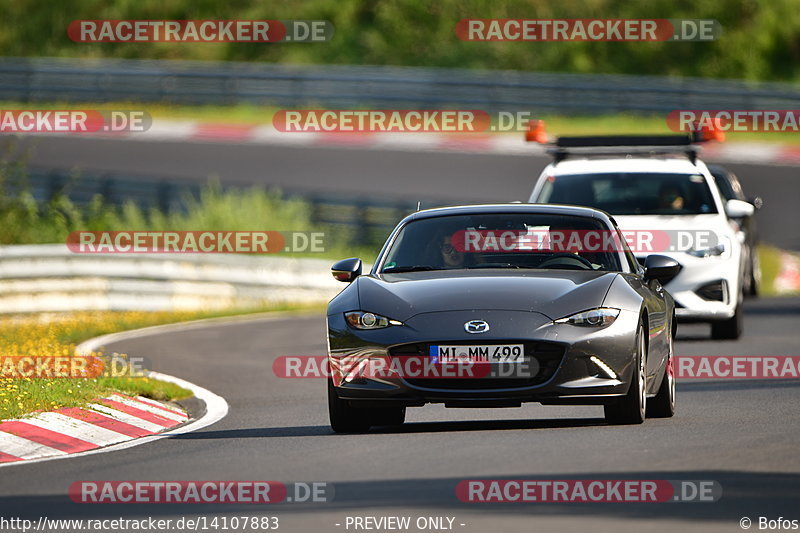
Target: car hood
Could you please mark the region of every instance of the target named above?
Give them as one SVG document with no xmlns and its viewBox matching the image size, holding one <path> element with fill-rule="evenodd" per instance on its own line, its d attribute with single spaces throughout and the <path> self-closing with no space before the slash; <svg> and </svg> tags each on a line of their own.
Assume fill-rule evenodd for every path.
<svg viewBox="0 0 800 533">
<path fill-rule="evenodd" d="M 731 228 L 725 216 L 717 214 L 701 214 L 697 215 L 617 215 L 613 217 L 621 230 L 664 230 L 668 231 L 683 230 L 709 230 L 730 232 Z"/>
<path fill-rule="evenodd" d="M 635 240 L 641 236 L 625 234 L 630 247 L 636 255 L 661 254 L 679 253 L 692 248 L 706 248 L 715 245 L 720 242 L 727 242 L 736 236 L 725 215 L 713 214 L 701 214 L 699 215 L 622 215 L 614 217 L 620 229 L 624 232 L 641 232 L 645 235 L 650 235 L 652 244 Z"/>
<path fill-rule="evenodd" d="M 425 313 L 462 310 L 510 310 L 539 312 L 554 319 L 601 305 L 617 273 L 563 270 L 522 271 L 496 270 L 448 270 L 442 271 L 370 275 L 358 277 L 357 282 L 361 309 L 383 315 L 396 320 L 404 321 L 420 313 Z"/>
</svg>

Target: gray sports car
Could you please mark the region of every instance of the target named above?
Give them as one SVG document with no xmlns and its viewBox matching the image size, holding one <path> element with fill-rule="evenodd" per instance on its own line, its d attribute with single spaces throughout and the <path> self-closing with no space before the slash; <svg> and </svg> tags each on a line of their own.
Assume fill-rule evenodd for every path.
<svg viewBox="0 0 800 533">
<path fill-rule="evenodd" d="M 612 217 L 602 211 L 574 206 L 507 204 L 451 207 L 416 212 L 400 222 L 389 237 L 370 272 L 362 275 L 362 263 L 357 257 L 340 261 L 332 267 L 334 278 L 350 284 L 330 302 L 327 313 L 330 374 L 328 393 L 330 423 L 335 432 L 360 432 L 374 426 L 403 424 L 407 407 L 439 402 L 449 407 L 515 407 L 526 401 L 547 404 L 603 404 L 607 422 L 614 424 L 638 424 L 647 417 L 670 417 L 674 414 L 675 384 L 671 369 L 675 320 L 673 299 L 661 285 L 679 272 L 680 266 L 670 258 L 650 254 L 643 268 L 635 261 Z"/>
</svg>

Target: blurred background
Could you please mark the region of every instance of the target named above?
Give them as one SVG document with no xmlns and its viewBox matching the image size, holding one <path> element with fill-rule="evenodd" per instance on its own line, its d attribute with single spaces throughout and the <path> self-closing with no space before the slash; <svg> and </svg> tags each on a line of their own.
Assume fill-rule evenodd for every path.
<svg viewBox="0 0 800 533">
<path fill-rule="evenodd" d="M 0 135 L 0 245 L 61 244 L 71 230 L 253 229 L 326 231 L 326 253 L 292 255 L 330 258 L 359 255 L 370 261 L 397 220 L 417 208 L 465 202 L 524 201 L 547 158 L 537 146 L 526 146 L 517 130 L 491 134 L 281 134 L 270 127 L 273 113 L 285 108 L 428 109 L 475 109 L 544 118 L 551 134 L 667 133 L 666 114 L 677 109 L 796 109 L 800 103 L 800 15 L 793 1 L 669 1 L 618 3 L 607 0 L 553 2 L 527 1 L 282 1 L 68 1 L 45 4 L 23 0 L 0 2 L 0 105 L 4 109 L 133 109 L 146 111 L 154 120 L 148 132 L 111 135 Z M 800 161 L 797 133 L 729 133 L 727 144 L 710 147 L 704 158 L 723 163 L 738 174 L 747 195 L 765 201 L 759 217 L 765 295 L 794 292 L 800 231 L 784 219 L 799 194 L 794 165 Z M 720 23 L 723 35 L 711 42 L 466 42 L 455 37 L 455 22 L 464 18 L 646 18 L 714 19 Z M 330 41 L 313 43 L 75 43 L 66 34 L 69 23 L 83 19 L 297 19 L 330 21 L 336 29 Z M 35 249 L 50 266 L 35 270 L 8 255 L 5 278 L 66 275 L 76 259 L 52 247 Z M 121 288 L 129 304 L 85 304 L 89 306 L 160 307 Z M 58 308 L 44 294 L 36 309 Z M 144 277 L 141 271 L 124 270 L 124 279 Z M 99 270 L 85 264 L 81 276 Z M 15 284 L 17 293 L 32 286 Z"/>
</svg>

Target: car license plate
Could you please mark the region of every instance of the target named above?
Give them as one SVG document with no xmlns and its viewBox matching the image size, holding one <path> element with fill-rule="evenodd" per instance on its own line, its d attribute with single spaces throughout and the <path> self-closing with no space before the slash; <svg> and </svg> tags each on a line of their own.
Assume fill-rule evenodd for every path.
<svg viewBox="0 0 800 533">
<path fill-rule="evenodd" d="M 503 345 L 430 345 L 430 359 L 435 363 L 525 363 L 524 344 L 507 344 Z"/>
</svg>

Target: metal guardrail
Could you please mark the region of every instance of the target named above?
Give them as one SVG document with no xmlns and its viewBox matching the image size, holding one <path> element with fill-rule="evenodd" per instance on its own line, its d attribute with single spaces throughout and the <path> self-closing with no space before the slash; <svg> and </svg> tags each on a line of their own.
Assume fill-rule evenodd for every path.
<svg viewBox="0 0 800 533">
<path fill-rule="evenodd" d="M 326 260 L 218 254 L 79 254 L 69 251 L 65 245 L 22 245 L 18 246 L 0 246 L 0 314 L 60 311 L 109 310 L 182 310 L 256 307 L 273 303 L 324 302 L 344 287 L 330 276 L 330 262 Z"/>
<path fill-rule="evenodd" d="M 356 107 L 424 108 L 469 107 L 492 111 L 501 110 L 581 114 L 604 113 L 663 113 L 678 109 L 796 109 L 800 104 L 800 85 L 785 83 L 752 83 L 740 81 L 646 76 L 569 74 L 511 71 L 487 71 L 410 67 L 356 66 L 291 66 L 259 63 L 47 58 L 1 58 L 0 63 L 0 99 L 24 102 L 95 102 L 118 101 L 194 104 L 233 104 L 244 103 L 286 106 Z"/>
</svg>

